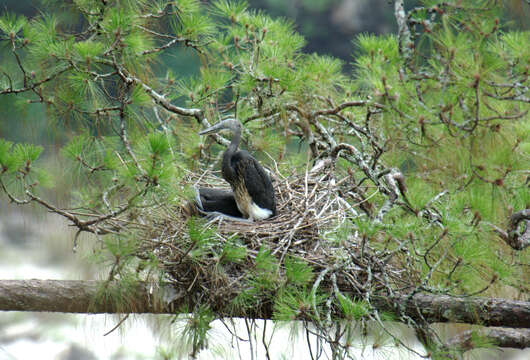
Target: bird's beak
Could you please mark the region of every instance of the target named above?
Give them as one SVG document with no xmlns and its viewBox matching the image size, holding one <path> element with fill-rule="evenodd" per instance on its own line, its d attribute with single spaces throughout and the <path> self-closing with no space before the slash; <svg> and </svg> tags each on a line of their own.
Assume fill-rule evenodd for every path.
<svg viewBox="0 0 530 360">
<path fill-rule="evenodd" d="M 217 132 L 218 131 L 224 128 L 224 124 L 221 122 L 199 132 L 198 134 L 200 135 L 204 135 Z"/>
<path fill-rule="evenodd" d="M 198 134 L 201 135 L 205 135 L 210 133 L 213 132 L 212 127 L 211 127 L 209 128 L 208 128 L 199 132 Z"/>
</svg>

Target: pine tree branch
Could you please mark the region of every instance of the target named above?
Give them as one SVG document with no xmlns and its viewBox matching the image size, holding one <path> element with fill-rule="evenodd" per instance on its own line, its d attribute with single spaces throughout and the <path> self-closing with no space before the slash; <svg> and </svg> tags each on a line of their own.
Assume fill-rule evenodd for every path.
<svg viewBox="0 0 530 360">
<path fill-rule="evenodd" d="M 509 300 L 500 298 L 468 297 L 460 297 L 440 294 L 440 295 L 418 293 L 410 298 L 405 295 L 397 296 L 393 298 L 385 298 L 373 299 L 371 302 L 381 310 L 392 311 L 397 308 L 401 310 L 405 315 L 418 320 L 422 317 L 430 323 L 436 322 L 445 323 L 464 323 L 481 325 L 486 326 L 498 326 L 520 328 L 530 328 L 530 302 L 526 301 Z"/>
<path fill-rule="evenodd" d="M 404 9 L 404 0 L 396 0 L 394 6 L 394 13 L 398 27 L 398 32 L 399 46 L 400 52 L 403 56 L 406 63 L 410 62 L 412 56 L 414 45 L 411 39 L 411 35 L 410 30 L 408 26 L 407 19 L 407 14 Z"/>
<path fill-rule="evenodd" d="M 175 313 L 174 309 L 189 308 L 196 306 L 186 295 L 186 289 L 160 288 L 139 282 L 136 288 L 128 289 L 126 293 L 120 290 L 119 283 L 110 283 L 103 281 L 61 280 L 33 280 L 0 280 L 0 311 L 28 311 L 78 313 L 94 314 L 99 313 Z M 373 298 L 371 303 L 382 311 L 397 313 L 401 312 L 413 319 L 424 319 L 429 322 L 451 323 L 466 323 L 487 326 L 498 326 L 530 329 L 530 302 L 496 298 L 458 297 L 445 295 L 417 294 L 412 297 L 398 296 L 391 298 Z M 226 299 L 225 304 L 217 304 L 219 308 L 213 309 L 220 317 L 250 317 L 242 308 L 229 307 L 231 299 Z M 259 318 L 271 319 L 273 314 L 272 305 L 259 310 Z M 350 289 L 340 289 L 346 294 Z M 530 342 L 525 345 L 530 346 Z"/>
<path fill-rule="evenodd" d="M 48 312 L 79 313 L 93 314 L 104 313 L 162 313 L 161 309 L 150 302 L 150 296 L 145 284 L 139 284 L 135 292 L 134 301 L 121 302 L 109 300 L 119 292 L 119 287 L 117 283 L 107 283 L 103 281 L 52 280 L 42 280 L 32 279 L 30 280 L 0 280 L 0 311 L 25 311 Z M 100 302 L 96 299 L 105 299 Z"/>
<path fill-rule="evenodd" d="M 451 338 L 446 344 L 449 348 L 457 348 L 463 351 L 471 350 L 477 347 L 475 343 L 474 344 L 473 334 L 480 335 L 482 342 L 484 338 L 500 347 L 524 349 L 530 346 L 530 329 L 496 328 L 480 329 L 479 331 L 469 330 L 465 331 Z"/>
<path fill-rule="evenodd" d="M 492 224 L 490 224 L 495 232 L 511 247 L 516 250 L 523 250 L 530 245 L 530 209 L 523 209 L 511 215 L 509 219 L 509 223 L 508 228 L 506 231 Z M 522 230 L 518 230 L 519 224 L 523 222 Z"/>
</svg>

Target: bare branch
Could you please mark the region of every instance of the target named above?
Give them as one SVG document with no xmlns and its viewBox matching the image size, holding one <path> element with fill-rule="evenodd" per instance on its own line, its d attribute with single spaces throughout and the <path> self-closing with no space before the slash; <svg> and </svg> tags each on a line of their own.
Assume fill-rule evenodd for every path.
<svg viewBox="0 0 530 360">
<path fill-rule="evenodd" d="M 111 294 L 119 293 L 119 283 L 109 283 L 105 281 L 59 280 L 0 280 L 0 311 L 40 311 L 95 314 L 93 313 L 174 313 L 177 308 L 193 308 L 196 304 L 190 303 L 193 299 L 187 296 L 186 285 L 181 289 L 166 287 L 154 289 L 146 283 L 139 282 L 133 292 L 122 295 L 121 301 L 113 301 Z M 399 313 L 400 307 L 411 319 L 420 319 L 420 315 L 429 322 L 451 322 L 475 324 L 486 326 L 500 326 L 530 329 L 530 302 L 492 298 L 465 298 L 446 295 L 416 294 L 411 298 L 404 296 L 372 298 L 371 304 L 381 310 Z M 227 316 L 248 317 L 245 309 L 230 307 L 231 298 L 226 298 L 223 303 L 216 304 L 216 314 L 221 317 Z M 273 313 L 272 304 L 263 304 L 261 309 L 256 309 L 259 318 L 271 319 Z M 350 295 L 351 289 L 339 283 L 341 293 Z M 161 300 L 171 298 L 171 302 Z"/>
<path fill-rule="evenodd" d="M 516 250 L 523 250 L 530 245 L 530 209 L 526 209 L 518 211 L 510 216 L 510 222 L 507 230 L 506 231 L 493 224 L 489 224 L 498 235 L 511 247 Z M 522 231 L 519 231 L 519 224 L 523 221 Z"/>
<path fill-rule="evenodd" d="M 449 340 L 446 345 L 451 348 L 457 348 L 462 351 L 467 351 L 476 348 L 476 345 L 473 341 L 473 335 L 476 334 L 481 337 L 484 337 L 498 346 L 503 347 L 523 349 L 529 347 L 530 341 L 530 329 L 493 328 L 489 328 L 487 329 L 482 329 L 477 331 L 469 330 L 457 335 Z"/>
<path fill-rule="evenodd" d="M 405 58 L 406 62 L 409 62 L 412 56 L 414 45 L 411 39 L 411 35 L 410 30 L 408 26 L 406 13 L 404 9 L 404 0 L 395 0 L 395 6 L 394 11 L 396 20 L 398 25 L 398 37 L 400 46 L 399 47 L 400 51 Z"/>
</svg>

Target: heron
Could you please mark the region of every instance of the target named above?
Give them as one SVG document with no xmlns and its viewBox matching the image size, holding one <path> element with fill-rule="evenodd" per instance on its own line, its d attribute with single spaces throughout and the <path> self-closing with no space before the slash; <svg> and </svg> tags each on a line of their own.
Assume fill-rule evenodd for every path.
<svg viewBox="0 0 530 360">
<path fill-rule="evenodd" d="M 273 186 L 270 178 L 266 172 L 256 159 L 248 152 L 244 150 L 238 150 L 241 138 L 241 124 L 236 118 L 229 118 L 218 123 L 200 132 L 199 135 L 204 135 L 218 132 L 224 129 L 232 130 L 232 139 L 230 144 L 223 154 L 222 169 L 222 176 L 231 186 L 237 207 L 243 216 L 250 221 L 266 219 L 276 215 L 276 203 Z"/>
</svg>

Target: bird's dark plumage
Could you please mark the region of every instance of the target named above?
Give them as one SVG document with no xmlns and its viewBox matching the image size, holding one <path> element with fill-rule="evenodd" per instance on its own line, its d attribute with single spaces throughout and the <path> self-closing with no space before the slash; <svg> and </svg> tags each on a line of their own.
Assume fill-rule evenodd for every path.
<svg viewBox="0 0 530 360">
<path fill-rule="evenodd" d="M 243 216 L 239 210 L 232 191 L 212 188 L 200 188 L 196 190 L 196 200 L 187 202 L 182 208 L 186 216 L 215 216 L 220 214 L 242 219 Z"/>
<path fill-rule="evenodd" d="M 276 206 L 273 187 L 270 179 L 258 162 L 247 151 L 239 151 L 234 158 L 241 158 L 234 161 L 237 162 L 237 170 L 243 174 L 245 185 L 250 196 L 259 207 L 272 210 L 272 216 L 276 216 Z"/>
<path fill-rule="evenodd" d="M 209 213 L 212 212 L 217 212 L 231 216 L 236 217 L 242 217 L 242 215 L 238 208 L 234 197 L 233 192 L 226 190 L 210 188 L 199 188 L 199 198 L 202 206 L 202 210 Z"/>
<path fill-rule="evenodd" d="M 276 215 L 276 204 L 274 190 L 271 179 L 256 159 L 246 151 L 238 149 L 241 137 L 241 124 L 235 119 L 227 119 L 201 132 L 201 135 L 215 132 L 225 129 L 230 129 L 233 133 L 232 141 L 223 155 L 222 172 L 224 179 L 231 185 L 236 203 L 239 210 L 245 218 L 260 220 L 268 218 Z"/>
</svg>

